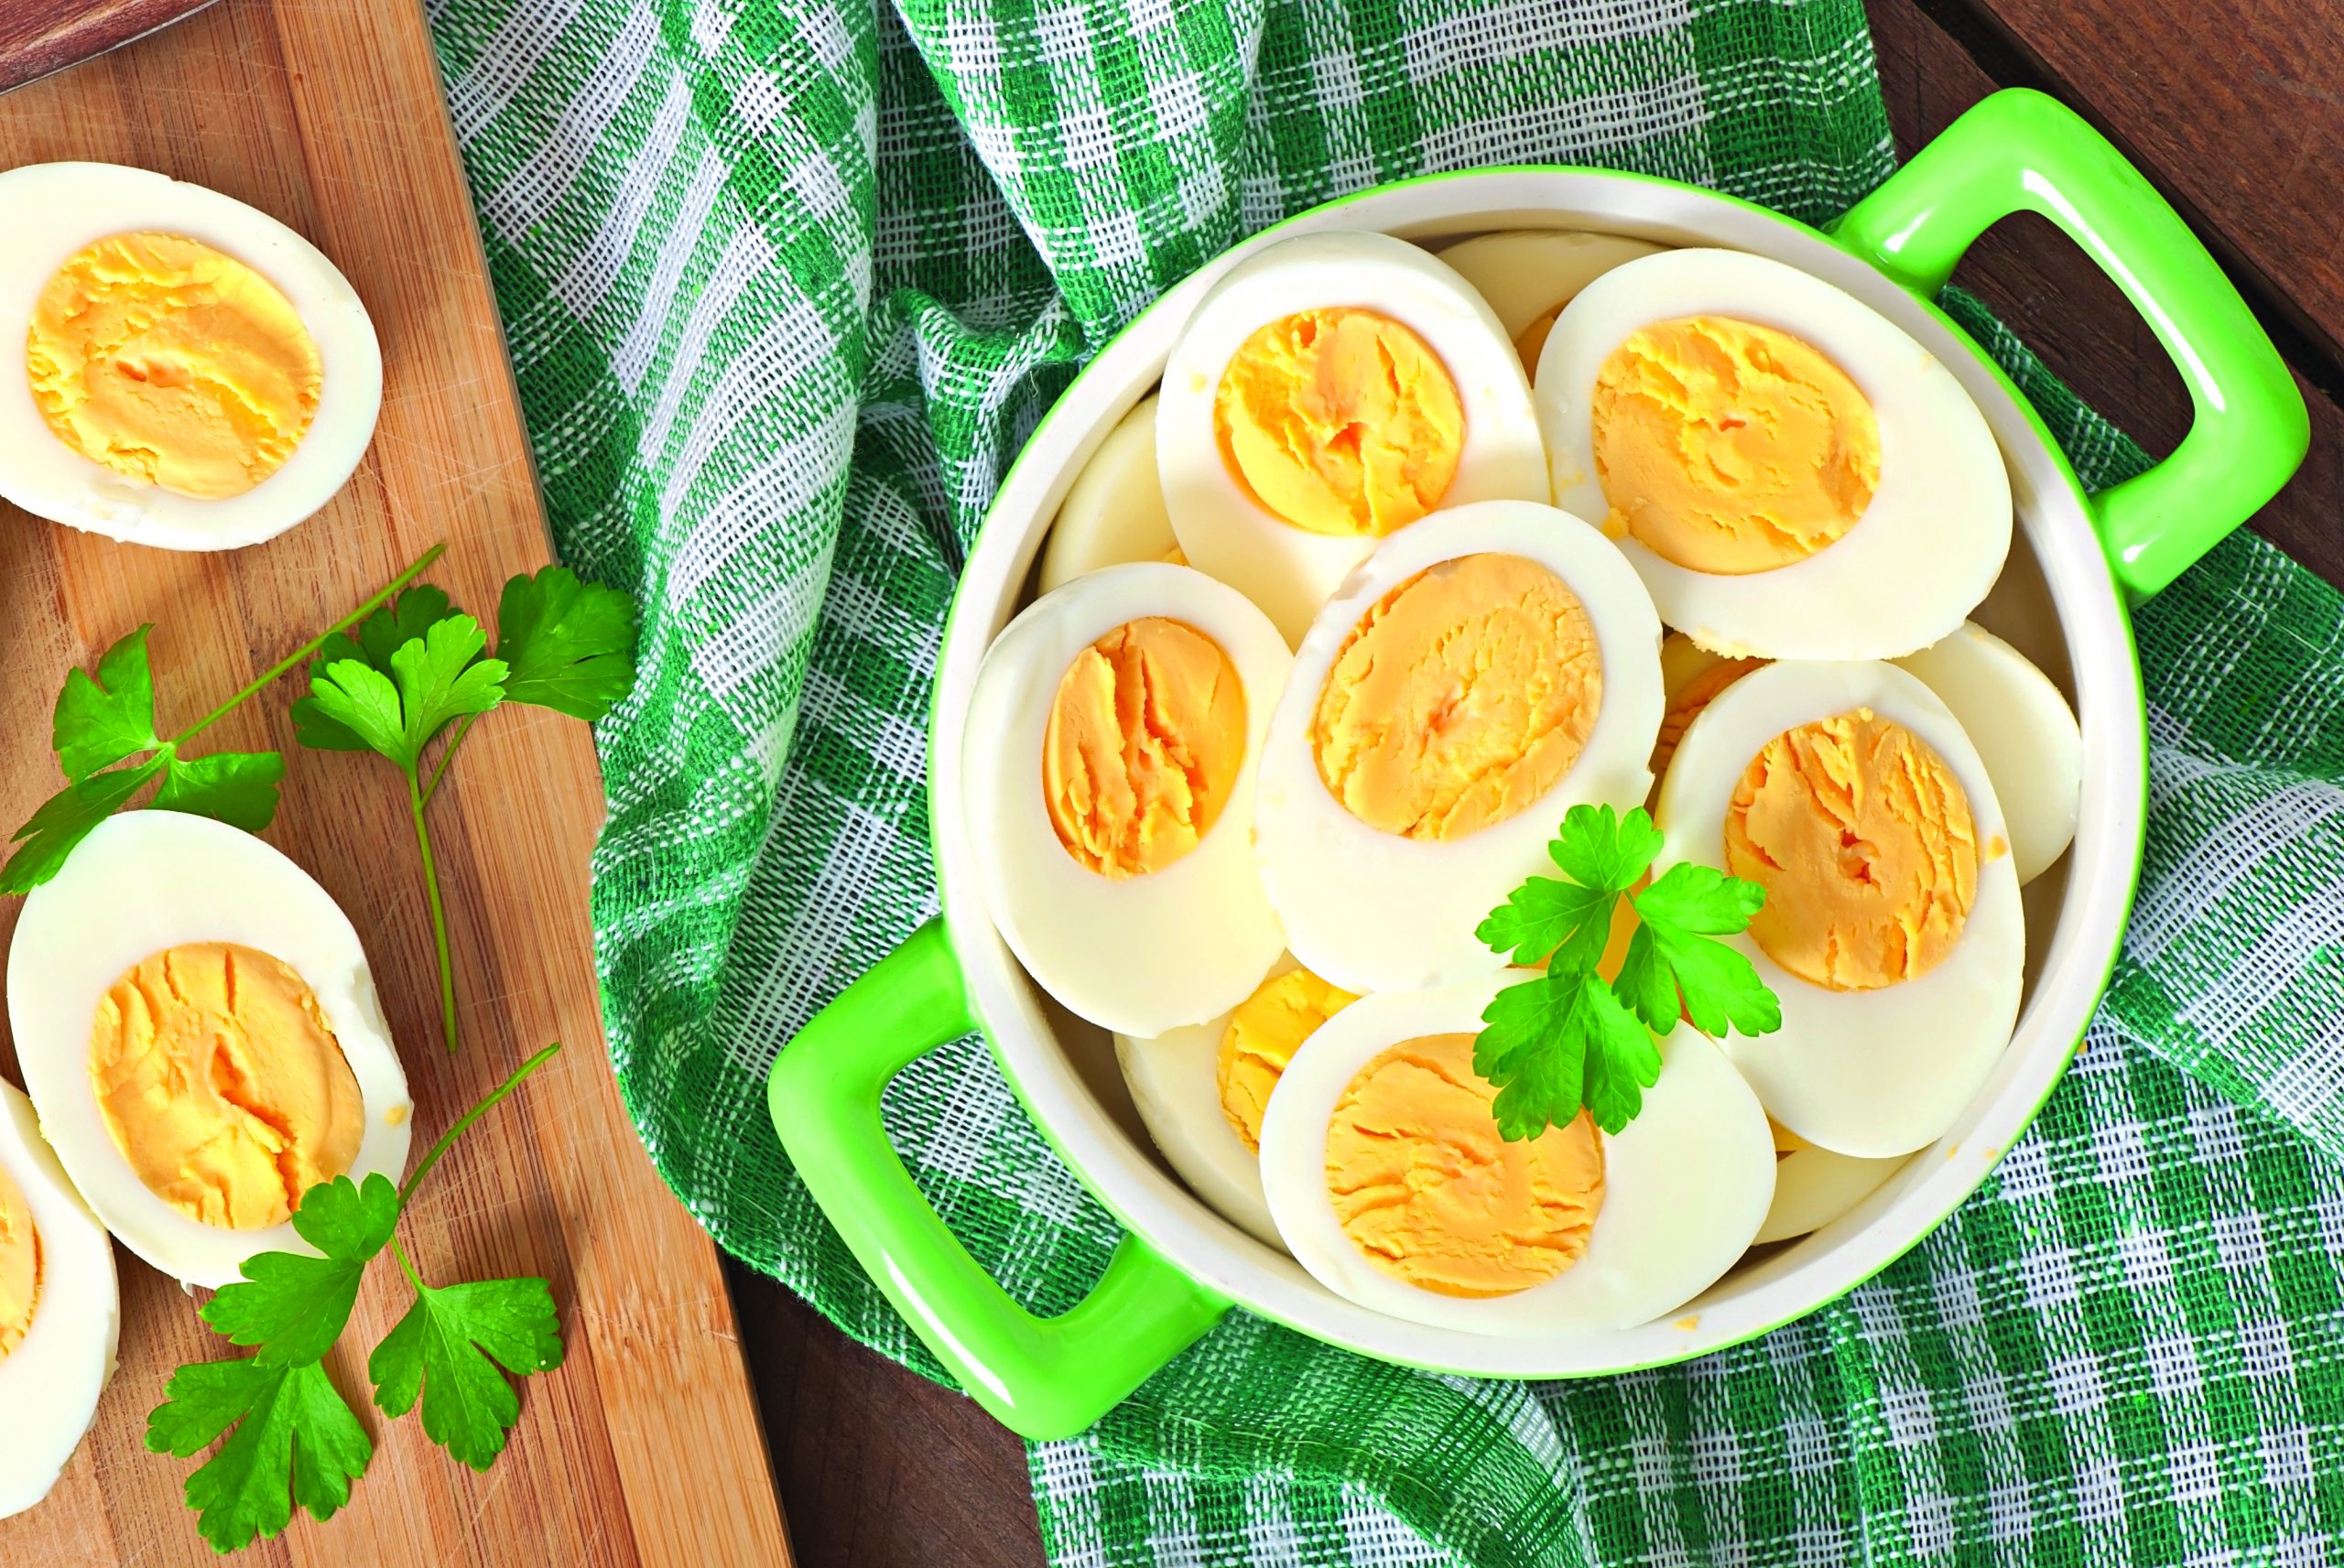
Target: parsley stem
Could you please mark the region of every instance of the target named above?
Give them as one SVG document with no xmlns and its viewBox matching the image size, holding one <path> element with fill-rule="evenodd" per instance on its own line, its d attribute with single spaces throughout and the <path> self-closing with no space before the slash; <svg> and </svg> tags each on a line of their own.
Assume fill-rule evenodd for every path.
<svg viewBox="0 0 2344 1568">
<path fill-rule="evenodd" d="M 478 1119 L 518 1087 L 521 1083 L 563 1048 L 557 1040 L 522 1063 L 500 1086 L 471 1108 L 438 1139 L 413 1173 L 405 1180 L 398 1192 L 402 1209 L 418 1185 L 443 1154 Z"/>
<path fill-rule="evenodd" d="M 421 798 L 426 805 L 435 796 L 457 749 L 479 717 L 477 713 L 464 715 L 449 740 L 421 792 Z"/>
<path fill-rule="evenodd" d="M 428 1287 L 402 1248 L 396 1237 L 394 1233 L 389 1241 L 389 1248 L 398 1266 L 418 1293 L 425 1292 Z"/>
<path fill-rule="evenodd" d="M 451 1055 L 459 1047 L 458 1024 L 449 934 L 440 886 L 424 811 L 424 798 L 416 772 L 407 771 L 411 816 L 418 841 L 434 938 L 440 989 L 445 1048 Z"/>
<path fill-rule="evenodd" d="M 171 746 L 184 743 L 312 656 L 328 638 L 355 625 L 429 568 L 446 551 L 444 542 L 430 548 L 361 605 L 271 667 L 214 709 L 172 739 Z"/>
</svg>

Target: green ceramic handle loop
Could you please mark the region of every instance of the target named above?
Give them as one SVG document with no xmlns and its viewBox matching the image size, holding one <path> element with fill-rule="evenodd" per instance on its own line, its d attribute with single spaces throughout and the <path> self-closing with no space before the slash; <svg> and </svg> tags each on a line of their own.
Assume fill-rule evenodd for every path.
<svg viewBox="0 0 2344 1568">
<path fill-rule="evenodd" d="M 983 1271 L 935 1213 L 890 1145 L 881 1122 L 881 1094 L 888 1081 L 917 1057 L 975 1027 L 958 962 L 941 923 L 931 920 L 816 1015 L 781 1053 L 768 1078 L 769 1112 L 786 1152 L 816 1201 L 863 1268 L 966 1390 L 1004 1425 L 1032 1440 L 1065 1437 L 1085 1429 L 1211 1326 L 1230 1306 L 1134 1236 L 1125 1235 L 1091 1293 L 1064 1314 L 1045 1320 L 1026 1311 Z"/>
<path fill-rule="evenodd" d="M 1991 223 L 2021 211 L 2038 212 L 2062 228 L 2120 287 L 2154 330 L 2188 387 L 2196 415 L 2184 441 L 2156 467 L 2091 497 L 2101 539 L 2117 579 L 2138 598 L 2158 592 L 2271 498 L 2297 468 L 2309 444 L 2306 408 L 2284 363 L 2230 283 L 2172 208 L 2113 146 L 2073 112 L 2040 92 L 2016 89 L 1996 92 L 1971 108 L 1834 227 L 1837 241 L 1926 297 L 1944 287 L 1963 252 Z"/>
</svg>

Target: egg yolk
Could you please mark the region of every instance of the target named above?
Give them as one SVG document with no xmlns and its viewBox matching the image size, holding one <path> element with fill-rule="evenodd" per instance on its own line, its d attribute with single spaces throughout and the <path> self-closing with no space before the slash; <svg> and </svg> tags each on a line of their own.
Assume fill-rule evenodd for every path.
<svg viewBox="0 0 2344 1568">
<path fill-rule="evenodd" d="M 1388 535 L 1436 509 L 1455 478 L 1464 442 L 1464 415 L 1456 384 L 1435 351 L 1407 326 L 1368 309 L 1335 308 L 1300 311 L 1263 326 L 1241 345 L 1221 374 L 1214 405 L 1216 436 L 1227 468 L 1264 508 L 1290 524 L 1319 535 L 1377 536 Z"/>
<path fill-rule="evenodd" d="M 1731 874 L 1760 883 L 1767 896 L 1749 929 L 1753 939 L 1783 969 L 1834 990 L 1872 990 L 1919 977 L 1938 964 L 1957 943 L 1977 892 L 1980 849 L 1967 795 L 1941 756 L 1909 730 L 1863 708 L 1794 729 L 1768 742 L 1737 782 L 1724 822 L 1724 856 Z"/>
<path fill-rule="evenodd" d="M 265 953 L 232 943 L 184 944 L 149 957 L 121 976 L 100 1000 L 92 1028 L 89 1075 L 104 1121 L 118 1151 L 148 1190 L 194 1220 L 238 1231 L 282 1224 L 309 1186 L 347 1173 L 362 1141 L 364 1112 L 357 1083 L 311 989 L 289 966 Z"/>
<path fill-rule="evenodd" d="M 1394 587 L 1361 619 L 1331 667 L 1316 706 L 1311 736 L 1318 769 L 1326 786 L 1356 818 L 1382 831 L 1418 839 L 1456 839 L 1508 818 L 1546 794 L 1570 770 L 1593 730 L 1601 699 L 1602 663 L 1590 621 L 1579 599 L 1551 569 L 1521 557 L 1489 552 L 1442 562 Z"/>
<path fill-rule="evenodd" d="M 1050 709 L 1044 743 L 1043 783 L 1047 810 L 1060 842 L 1079 864 L 1096 874 L 1117 880 L 1159 871 L 1193 849 L 1221 814 L 1241 770 L 1245 748 L 1246 702 L 1236 671 L 1219 644 L 1187 624 L 1163 618 L 1145 618 L 1121 625 L 1078 655 L 1063 675 Z"/>
<path fill-rule="evenodd" d="M 1726 658 L 1706 668 L 1669 696 L 1653 752 L 1651 769 L 1655 778 L 1663 777 L 1689 725 L 1721 693 L 1743 676 L 1762 667 L 1771 661 L 1751 658 Z"/>
<path fill-rule="evenodd" d="M 307 431 L 318 406 L 323 376 L 318 347 L 290 302 L 275 286 L 241 262 L 199 242 L 162 233 L 124 233 L 98 241 L 66 260 L 38 295 L 27 336 L 27 362 L 34 398 L 51 431 L 69 448 L 123 476 L 197 499 L 222 499 L 249 492 L 282 466 Z"/>
<path fill-rule="evenodd" d="M 1494 1092 L 1471 1068 L 1473 1035 L 1449 1033 L 1397 1044 L 1373 1059 L 1346 1087 L 1331 1116 L 1325 1148 L 1325 1181 L 1342 1230 L 1377 1267 L 1412 1286 L 1451 1297 L 1484 1298 L 1512 1294 L 1559 1275 L 1583 1253 L 1603 1198 L 1604 1158 L 1595 1130 L 1585 1114 L 1527 1141 L 1503 1141 L 1492 1113 Z"/>
<path fill-rule="evenodd" d="M 1700 317 L 1654 323 L 1630 335 L 1600 367 L 1591 408 L 1595 460 L 1610 510 L 1606 531 L 1635 537 L 1666 560 L 1716 576 L 1763 572 L 1795 564 L 1842 537 L 1863 514 L 1878 484 L 1881 453 L 1878 422 L 1871 403 L 1839 367 L 1809 344 L 1774 329 L 1721 318 Z"/>
<path fill-rule="evenodd" d="M 0 1359 L 12 1354 L 29 1328 L 37 1304 L 42 1276 L 41 1243 L 33 1217 L 21 1190 L 5 1166 L 0 1166 Z"/>
<path fill-rule="evenodd" d="M 1225 1118 L 1249 1151 L 1258 1153 L 1261 1125 L 1272 1090 L 1300 1044 L 1322 1023 L 1359 998 L 1302 968 L 1266 979 L 1231 1015 L 1218 1049 L 1217 1074 L 1220 1099 Z"/>
</svg>

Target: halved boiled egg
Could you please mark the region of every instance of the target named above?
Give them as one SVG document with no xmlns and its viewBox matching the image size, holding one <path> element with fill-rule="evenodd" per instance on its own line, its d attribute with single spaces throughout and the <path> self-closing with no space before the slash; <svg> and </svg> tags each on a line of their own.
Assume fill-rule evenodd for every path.
<svg viewBox="0 0 2344 1568">
<path fill-rule="evenodd" d="M 1157 400 L 1152 396 L 1144 400 L 1113 427 L 1074 480 L 1047 535 L 1041 559 L 1039 586 L 1043 592 L 1051 591 L 1075 578 L 1109 566 L 1145 561 L 1183 563 L 1156 480 L 1155 421 Z"/>
<path fill-rule="evenodd" d="M 1627 263 L 1592 282 L 1559 316 L 1540 355 L 1535 390 L 1559 507 L 1601 520 L 1642 575 L 1665 622 L 1719 653 L 1800 659 L 1890 658 L 1910 653 L 1951 633 L 1992 588 L 2008 553 L 2013 519 L 2008 475 L 1985 419 L 1950 373 L 1905 332 L 1852 297 L 1803 271 L 1752 254 L 1687 248 Z"/>
<path fill-rule="evenodd" d="M 1722 1045 L 1774 1119 L 1807 1141 L 1847 1154 L 1881 1158 L 1906 1153 L 1937 1138 L 1978 1089 L 2011 1037 L 2024 982 L 2024 925 L 2003 816 L 1990 775 L 1959 722 L 1921 681 L 1889 664 L 1792 662 L 1760 668 L 1727 687 L 1687 729 L 1659 793 L 1656 819 L 1666 838 L 1659 862 L 1696 862 L 1760 884 L 1767 898 L 1745 934 L 1723 938 L 1746 953 L 1782 1003 L 1783 1028 L 1761 1038 L 1730 1035 Z"/>
<path fill-rule="evenodd" d="M 1532 502 L 1494 502 L 1442 512 L 1385 541 L 1324 606 L 1303 640 L 1269 731 L 1257 787 L 1254 836 L 1263 881 L 1297 960 L 1351 992 L 1423 989 L 1495 970 L 1505 961 L 1474 938 L 1475 926 L 1527 876 L 1549 867 L 1546 849 L 1571 805 L 1605 802 L 1623 810 L 1643 803 L 1650 785 L 1649 755 L 1662 711 L 1658 620 L 1635 574 L 1612 543 L 1580 520 Z"/>
<path fill-rule="evenodd" d="M 183 550 L 225 549 L 269 539 L 315 513 L 348 481 L 372 438 L 382 397 L 382 357 L 369 317 L 351 286 L 325 254 L 277 219 L 215 191 L 142 169 L 96 163 L 52 163 L 0 172 L 0 208 L 10 219 L 0 243 L 0 340 L 23 344 L 23 359 L 0 370 L 0 496 L 38 515 L 127 542 Z"/>
<path fill-rule="evenodd" d="M 2073 840 L 2078 820 L 2084 753 L 2078 719 L 2059 688 L 2017 649 L 1978 625 L 1967 622 L 1951 635 L 1895 663 L 1925 682 L 1960 722 L 1977 748 L 2007 816 L 2013 864 L 2023 886 L 2056 862 Z"/>
<path fill-rule="evenodd" d="M 1270 716 L 1292 661 L 1276 628 L 1238 591 L 1187 567 L 1142 563 L 1094 570 L 1040 598 L 1015 619 L 988 650 L 974 683 L 964 759 L 966 823 L 985 900 L 996 926 L 1033 979 L 1071 1011 L 1109 1030 L 1145 1038 L 1230 1011 L 1260 981 L 1284 946 L 1253 861 L 1253 781 Z"/>
<path fill-rule="evenodd" d="M 13 1086 L 0 1081 L 0 1411 L 7 1417 L 0 1436 L 0 1519 L 26 1510 L 45 1498 L 93 1421 L 98 1400 L 115 1368 L 119 1305 L 113 1252 L 106 1233 L 80 1197 L 41 1135 L 31 1103 Z"/>
<path fill-rule="evenodd" d="M 262 1250 L 311 1251 L 288 1221 L 309 1186 L 337 1176 L 400 1178 L 409 1152 L 411 1099 L 357 933 L 332 898 L 292 861 L 255 837 L 211 819 L 153 808 L 108 818 L 76 849 L 55 877 L 27 896 L 8 958 L 7 1000 L 19 1062 L 43 1128 L 73 1184 L 111 1232 L 157 1270 L 191 1285 L 216 1287 L 238 1279 L 243 1260 Z"/>
<path fill-rule="evenodd" d="M 1710 1041 L 1686 1028 L 1659 1044 L 1664 1066 L 1636 1118 L 1616 1135 L 1601 1134 L 1584 1115 L 1527 1141 L 1503 1141 L 1492 1115 L 1493 1089 L 1471 1071 L 1473 1036 L 1495 991 L 1524 976 L 1510 972 L 1441 989 L 1368 996 L 1332 1016 L 1304 1042 L 1284 1071 L 1262 1124 L 1261 1173 L 1271 1212 L 1290 1251 L 1322 1284 L 1354 1303 L 1414 1323 L 1494 1336 L 1545 1336 L 1632 1327 L 1681 1306 L 1721 1276 L 1753 1241 L 1773 1193 L 1775 1162 L 1765 1118 L 1752 1092 Z"/>
<path fill-rule="evenodd" d="M 1779 1129 L 1776 1135 L 1776 1173 L 1773 1200 L 1753 1244 L 1762 1244 L 1803 1237 L 1840 1218 L 1878 1188 L 1907 1162 L 1905 1156 L 1874 1159 L 1848 1155 L 1814 1146 Z"/>
<path fill-rule="evenodd" d="M 1455 271 L 1415 245 L 1380 233 L 1329 232 L 1287 239 L 1253 254 L 1218 282 L 1186 325 L 1164 373 L 1156 418 L 1158 473 L 1172 526 L 1188 561 L 1256 601 L 1290 642 L 1299 638 L 1323 600 L 1377 542 L 1438 509 L 1499 498 L 1545 501 L 1547 490 L 1541 438 L 1519 359 L 1492 310 Z"/>
<path fill-rule="evenodd" d="M 2064 696 L 2045 674 L 2014 648 L 1974 623 L 1967 622 L 1954 633 L 1917 654 L 1893 662 L 1921 679 L 1955 716 L 1979 752 L 2005 815 L 2013 864 L 2023 886 L 2056 862 L 2072 841 L 2078 819 L 2083 756 L 2079 726 Z M 1665 778 L 1669 760 L 1687 726 L 1725 687 L 1769 661 L 1730 657 L 1703 649 L 1678 632 L 1663 639 L 1661 660 L 1667 706 L 1654 759 L 1654 773 Z"/>
<path fill-rule="evenodd" d="M 1261 1122 L 1277 1081 L 1301 1043 L 1329 1017 L 1359 999 L 1302 968 L 1285 955 L 1247 998 L 1226 1014 L 1145 1041 L 1118 1033 L 1115 1051 L 1136 1108 L 1151 1139 L 1190 1188 L 1224 1217 L 1271 1246 L 1283 1247 L 1263 1195 L 1258 1158 Z"/>
<path fill-rule="evenodd" d="M 1574 231 L 1537 230 L 1500 232 L 1476 235 L 1440 248 L 1438 256 L 1471 284 L 1496 314 L 1526 371 L 1535 370 L 1546 336 L 1562 309 L 1592 281 L 1618 265 L 1658 253 L 1664 246 L 1622 236 Z"/>
</svg>

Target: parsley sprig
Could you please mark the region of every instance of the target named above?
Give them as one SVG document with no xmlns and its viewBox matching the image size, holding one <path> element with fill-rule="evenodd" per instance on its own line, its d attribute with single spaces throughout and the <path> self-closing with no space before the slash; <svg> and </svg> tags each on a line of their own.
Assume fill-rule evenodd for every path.
<svg viewBox="0 0 2344 1568">
<path fill-rule="evenodd" d="M 1529 878 L 1475 929 L 1479 940 L 1519 966 L 1546 965 L 1543 973 L 1500 990 L 1486 1010 L 1475 1049 L 1474 1071 L 1499 1089 L 1493 1108 L 1505 1139 L 1528 1139 L 1586 1110 L 1604 1131 L 1616 1134 L 1642 1111 L 1642 1090 L 1656 1082 L 1662 1063 L 1656 1043 L 1685 1018 L 1706 1035 L 1769 1033 L 1781 1026 L 1780 1004 L 1744 954 L 1714 938 L 1744 931 L 1763 902 L 1763 889 L 1706 866 L 1677 862 L 1640 890 L 1664 839 L 1641 806 L 1620 817 L 1610 806 L 1571 807 L 1547 854 L 1563 876 Z M 1637 922 L 1615 980 L 1599 973 L 1619 901 L 1628 899 Z"/>
<path fill-rule="evenodd" d="M 499 640 L 492 654 L 485 629 L 434 586 L 412 587 L 326 637 L 313 648 L 309 693 L 291 705 L 298 741 L 314 750 L 375 752 L 394 763 L 404 779 L 424 878 L 440 979 L 443 1043 L 452 1054 L 460 1041 L 446 907 L 425 808 L 445 781 L 450 763 L 479 717 L 505 703 L 546 708 L 592 722 L 604 717 L 633 686 L 637 611 L 633 598 L 556 567 L 509 580 L 499 600 Z M 426 752 L 443 732 L 449 737 L 427 773 Z"/>
<path fill-rule="evenodd" d="M 152 624 L 141 626 L 103 652 L 95 672 L 70 671 L 54 707 L 51 743 L 67 783 L 12 836 L 16 846 L 0 871 L 0 893 L 24 893 L 52 878 L 70 854 L 105 817 L 125 807 L 151 782 L 161 779 L 153 805 L 213 817 L 254 832 L 273 821 L 285 762 L 276 752 L 184 754 L 184 747 L 258 693 L 307 661 L 331 639 L 362 622 L 430 567 L 445 550 L 435 545 L 364 603 L 263 673 L 198 720 L 168 739 L 157 733 L 154 680 L 146 644 Z"/>
<path fill-rule="evenodd" d="M 373 1350 L 366 1366 L 375 1405 L 396 1421 L 421 1403 L 425 1435 L 464 1464 L 484 1471 L 502 1451 L 519 1413 L 519 1398 L 508 1379 L 559 1367 L 564 1349 L 550 1286 L 543 1278 L 502 1279 L 435 1287 L 427 1283 L 398 1241 L 396 1229 L 421 1181 L 464 1130 L 561 1049 L 557 1043 L 533 1055 L 446 1130 L 401 1186 L 373 1173 L 362 1185 L 344 1176 L 311 1186 L 295 1210 L 292 1225 L 319 1255 L 264 1251 L 243 1263 L 244 1281 L 222 1287 L 200 1313 L 212 1330 L 254 1353 L 246 1357 L 182 1366 L 167 1384 L 165 1401 L 149 1413 L 146 1443 L 149 1450 L 188 1458 L 227 1435 L 219 1451 L 189 1476 L 184 1496 L 206 1541 L 223 1553 L 281 1532 L 298 1505 L 323 1521 L 343 1506 L 373 1454 L 373 1441 L 320 1363 L 345 1329 L 366 1269 L 387 1248 L 415 1293 L 411 1306 Z"/>
</svg>

